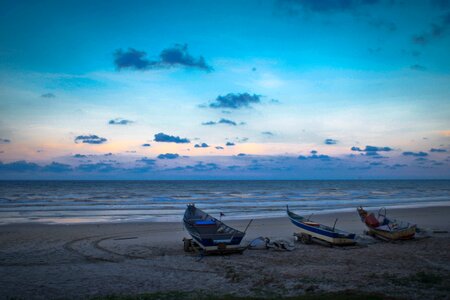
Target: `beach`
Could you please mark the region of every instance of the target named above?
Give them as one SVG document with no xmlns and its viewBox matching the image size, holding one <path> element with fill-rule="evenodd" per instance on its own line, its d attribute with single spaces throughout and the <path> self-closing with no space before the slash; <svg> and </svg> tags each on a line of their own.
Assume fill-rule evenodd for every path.
<svg viewBox="0 0 450 300">
<path fill-rule="evenodd" d="M 366 293 L 378 293 L 386 296 L 413 299 L 429 298 L 436 299 L 448 299 L 450 282 L 450 223 L 448 218 L 450 206 L 436 207 L 392 209 L 388 210 L 388 216 L 416 223 L 421 231 L 414 240 L 390 243 L 375 240 L 363 234 L 365 228 L 356 212 L 325 214 L 313 216 L 313 220 L 332 226 L 337 217 L 337 228 L 361 234 L 359 246 L 329 248 L 317 244 L 305 245 L 295 241 L 293 235 L 296 229 L 287 218 L 255 219 L 248 229 L 245 242 L 261 236 L 273 239 L 285 239 L 295 244 L 295 251 L 247 250 L 242 255 L 212 256 L 201 257 L 197 254 L 184 253 L 182 238 L 189 237 L 181 222 L 168 223 L 60 224 L 51 225 L 26 223 L 0 226 L 0 273 L 1 299 L 19 298 L 28 299 L 54 299 L 58 298 L 81 299 L 107 295 L 133 295 L 158 292 L 198 292 L 213 295 L 230 294 L 240 296 L 289 296 L 344 291 L 356 291 Z M 249 220 L 230 220 L 228 224 L 238 229 L 244 229 Z"/>
</svg>

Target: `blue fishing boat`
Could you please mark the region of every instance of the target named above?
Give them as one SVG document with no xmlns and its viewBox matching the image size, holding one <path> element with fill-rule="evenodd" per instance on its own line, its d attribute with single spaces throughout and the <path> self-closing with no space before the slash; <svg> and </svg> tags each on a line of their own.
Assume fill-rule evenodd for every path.
<svg viewBox="0 0 450 300">
<path fill-rule="evenodd" d="M 315 239 L 326 243 L 329 245 L 350 245 L 355 244 L 355 239 L 356 235 L 353 233 L 346 232 L 335 228 L 335 226 L 331 227 L 311 221 L 305 218 L 290 211 L 287 206 L 287 213 L 290 220 L 294 225 L 298 227 L 300 232 L 300 236 L 303 242 L 307 243 Z"/>
<path fill-rule="evenodd" d="M 225 250 L 241 250 L 242 248 L 240 244 L 245 234 L 245 232 L 240 231 L 228 226 L 221 221 L 204 212 L 193 204 L 189 204 L 185 212 L 183 220 L 185 227 L 195 242 L 199 246 L 204 250 L 209 251 L 220 251 L 225 252 Z"/>
</svg>

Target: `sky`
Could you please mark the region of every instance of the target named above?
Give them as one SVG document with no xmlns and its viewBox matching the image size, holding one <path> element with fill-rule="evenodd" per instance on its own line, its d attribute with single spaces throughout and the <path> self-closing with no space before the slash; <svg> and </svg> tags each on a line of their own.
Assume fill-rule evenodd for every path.
<svg viewBox="0 0 450 300">
<path fill-rule="evenodd" d="M 0 179 L 409 179 L 450 179 L 450 0 L 411 1 L 387 0 L 133 1 L 7 1 L 0 1 Z"/>
</svg>

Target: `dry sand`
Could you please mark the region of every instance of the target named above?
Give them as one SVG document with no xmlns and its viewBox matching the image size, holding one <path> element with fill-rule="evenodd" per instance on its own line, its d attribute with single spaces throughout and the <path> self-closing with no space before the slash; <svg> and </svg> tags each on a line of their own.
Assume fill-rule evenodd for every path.
<svg viewBox="0 0 450 300">
<path fill-rule="evenodd" d="M 147 293 L 161 291 L 204 291 L 208 293 L 264 296 L 277 295 L 294 295 L 345 290 L 382 293 L 389 296 L 416 299 L 448 299 L 450 294 L 450 233 L 433 233 L 433 230 L 450 231 L 450 207 L 430 207 L 426 208 L 394 209 L 388 211 L 389 216 L 414 222 L 427 233 L 412 241 L 390 243 L 382 242 L 363 236 L 365 247 L 329 248 L 319 245 L 306 245 L 295 242 L 296 249 L 290 253 L 271 250 L 247 250 L 243 255 L 211 256 L 201 258 L 197 255 L 183 252 L 182 238 L 188 236 L 181 223 L 135 223 L 67 225 L 47 225 L 25 224 L 0 226 L 0 299 L 15 297 L 29 299 L 70 298 L 87 298 L 98 295 Z M 285 218 L 255 220 L 249 229 L 246 238 L 247 242 L 259 236 L 288 239 L 294 243 L 293 234 L 295 227 Z M 362 234 L 364 227 L 355 212 L 316 216 L 312 219 L 332 226 L 335 218 L 340 218 L 336 227 Z M 243 230 L 248 221 L 229 221 L 230 225 Z"/>
</svg>

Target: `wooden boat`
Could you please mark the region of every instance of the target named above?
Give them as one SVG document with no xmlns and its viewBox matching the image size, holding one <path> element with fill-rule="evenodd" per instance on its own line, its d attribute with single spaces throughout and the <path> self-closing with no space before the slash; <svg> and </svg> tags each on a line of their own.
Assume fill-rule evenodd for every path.
<svg viewBox="0 0 450 300">
<path fill-rule="evenodd" d="M 312 222 L 308 219 L 305 218 L 290 211 L 287 206 L 287 213 L 290 220 L 293 224 L 299 228 L 301 235 L 304 242 L 309 240 L 316 239 L 324 242 L 330 245 L 350 245 L 355 244 L 355 239 L 356 235 L 354 233 L 350 233 L 331 227 L 314 222 Z"/>
<path fill-rule="evenodd" d="M 378 217 L 375 216 L 374 213 L 369 213 L 361 207 L 356 209 L 361 217 L 362 222 L 364 222 L 369 231 L 369 234 L 384 240 L 403 240 L 412 239 L 416 232 L 416 225 L 405 222 L 398 221 L 394 219 L 388 219 L 386 216 L 386 209 L 384 208 L 380 209 L 378 213 Z"/>
<path fill-rule="evenodd" d="M 233 252 L 233 250 L 242 251 L 246 248 L 239 245 L 245 235 L 245 231 L 243 232 L 230 227 L 201 210 L 196 208 L 194 204 L 189 204 L 185 212 L 183 220 L 184 225 L 196 244 L 205 251 L 229 252 Z"/>
</svg>

